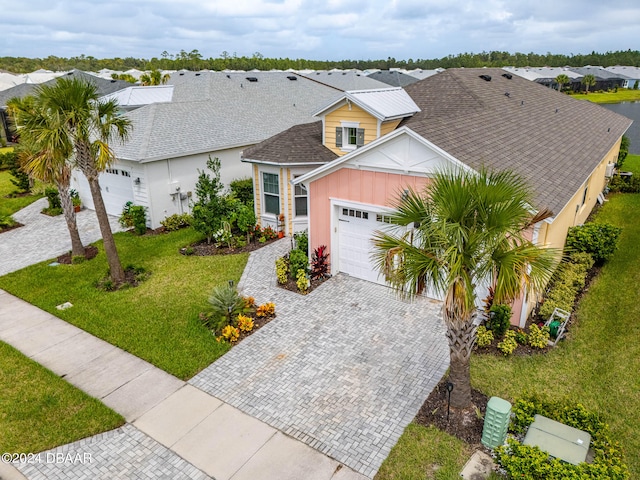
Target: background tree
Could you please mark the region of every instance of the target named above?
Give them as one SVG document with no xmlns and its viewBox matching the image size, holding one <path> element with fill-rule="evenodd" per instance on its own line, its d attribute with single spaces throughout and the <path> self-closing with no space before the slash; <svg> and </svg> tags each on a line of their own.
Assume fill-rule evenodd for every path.
<svg viewBox="0 0 640 480">
<path fill-rule="evenodd" d="M 564 85 L 569 83 L 570 81 L 569 77 L 565 74 L 559 74 L 555 79 L 555 80 L 558 85 L 558 91 L 561 92 Z"/>
<path fill-rule="evenodd" d="M 16 148 L 22 167 L 30 176 L 46 183 L 54 183 L 58 191 L 61 205 L 70 236 L 72 256 L 85 256 L 85 250 L 78 231 L 75 212 L 70 192 L 71 168 L 69 164 L 69 158 L 72 152 L 71 145 L 60 136 L 59 126 L 56 118 L 51 116 L 50 112 L 42 107 L 37 97 L 28 96 L 23 98 L 14 98 L 8 101 L 8 108 L 18 127 L 21 135 L 19 144 Z"/>
<path fill-rule="evenodd" d="M 596 83 L 596 79 L 594 75 L 592 74 L 587 74 L 582 78 L 581 82 L 585 87 L 585 91 L 587 95 L 589 92 L 589 88 L 595 85 Z"/>
<path fill-rule="evenodd" d="M 140 77 L 140 81 L 143 86 L 153 86 L 162 85 L 166 84 L 170 77 L 169 73 L 163 75 L 159 70 L 154 69 L 151 72 L 142 74 Z"/>
<path fill-rule="evenodd" d="M 108 143 L 116 139 L 123 141 L 127 138 L 131 125 L 128 119 L 118 115 L 118 103 L 114 100 L 100 101 L 96 86 L 78 78 L 59 78 L 54 85 L 42 85 L 35 91 L 40 105 L 55 121 L 55 126 L 60 142 L 65 144 L 65 148 L 74 152 L 73 161 L 86 177 L 90 188 L 96 214 L 99 224 L 109 268 L 109 274 L 112 282 L 117 286 L 125 282 L 124 270 L 120 260 L 99 185 L 99 175 L 116 159 Z"/>
<path fill-rule="evenodd" d="M 389 231 L 374 233 L 374 257 L 376 264 L 391 285 L 404 294 L 413 295 L 423 292 L 428 285 L 444 295 L 443 314 L 450 354 L 449 380 L 455 385 L 451 397 L 451 406 L 464 409 L 471 407 L 470 357 L 475 341 L 474 319 L 477 313 L 477 285 L 485 284 L 494 286 L 494 302 L 506 304 L 514 300 L 525 288 L 533 292 L 540 291 L 551 277 L 557 252 L 535 246 L 526 237 L 523 231 L 544 217 L 540 216 L 531 217 L 531 194 L 524 181 L 518 176 L 509 172 L 492 173 L 483 170 L 478 173 L 459 170 L 438 172 L 422 194 L 411 191 L 396 201 Z"/>
</svg>

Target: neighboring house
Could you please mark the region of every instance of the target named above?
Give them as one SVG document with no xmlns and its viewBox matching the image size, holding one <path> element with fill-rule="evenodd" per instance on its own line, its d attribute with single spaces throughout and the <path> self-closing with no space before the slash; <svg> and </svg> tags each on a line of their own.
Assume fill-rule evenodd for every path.
<svg viewBox="0 0 640 480">
<path fill-rule="evenodd" d="M 108 213 L 119 215 L 127 201 L 146 207 L 148 224 L 152 228 L 158 228 L 162 220 L 169 215 L 190 212 L 199 171 L 205 170 L 208 157 L 218 157 L 221 162 L 221 180 L 227 187 L 233 179 L 250 177 L 252 172 L 250 165 L 241 162 L 241 151 L 293 126 L 316 121 L 313 115 L 319 107 L 341 95 L 342 91 L 296 74 L 285 72 L 176 72 L 165 86 L 143 91 L 133 87 L 116 95 L 125 98 L 128 93 L 157 92 L 172 93 L 170 102 L 152 103 L 125 113 L 132 123 L 131 137 L 123 144 L 115 142 L 112 146 L 117 160 L 100 178 L 102 193 Z M 86 179 L 76 171 L 73 181 L 84 204 L 90 208 L 93 206 Z"/>
<path fill-rule="evenodd" d="M 596 81 L 595 85 L 589 87 L 589 91 L 605 90 L 623 87 L 624 83 L 629 79 L 614 72 L 607 70 L 600 66 L 587 66 L 583 67 L 570 67 L 571 70 L 579 74 L 581 79 L 588 74 L 594 75 Z M 578 90 L 585 90 L 585 86 L 581 86 Z"/>
<path fill-rule="evenodd" d="M 155 103 L 164 103 L 172 101 L 174 87 L 171 85 L 149 86 L 144 86 L 134 85 L 102 97 L 103 100 L 115 100 L 122 111 L 129 111 L 147 105 Z"/>
<path fill-rule="evenodd" d="M 342 272 L 371 281 L 385 283 L 370 261 L 372 232 L 386 227 L 391 201 L 408 188 L 421 189 L 436 171 L 452 166 L 477 170 L 483 167 L 512 170 L 523 176 L 535 191 L 536 210 L 549 209 L 553 216 L 532 228 L 531 237 L 536 244 L 562 248 L 568 228 L 585 221 L 603 190 L 619 151 L 621 138 L 631 123 L 628 119 L 589 102 L 582 102 L 496 68 L 492 69 L 451 69 L 408 86 L 405 90 L 416 108 L 397 100 L 388 104 L 374 94 L 355 95 L 351 92 L 318 113 L 322 120 L 309 135 L 301 135 L 295 127 L 246 151 L 244 160 L 253 162 L 257 213 L 265 220 L 265 194 L 279 195 L 279 209 L 289 215 L 297 193 L 302 186 L 307 195 L 310 248 L 326 245 L 329 249 L 332 273 Z M 523 322 L 534 303 L 523 296 L 514 306 L 514 323 Z M 285 183 L 296 174 L 287 164 L 303 169 L 307 152 L 314 152 L 308 171 L 293 179 L 291 187 Z M 389 105 L 394 120 L 386 120 L 373 105 Z M 285 177 L 275 183 L 271 168 Z M 343 130 L 357 124 L 355 132 Z M 357 129 L 363 126 L 366 133 L 361 136 Z"/>
<path fill-rule="evenodd" d="M 371 78 L 356 70 L 334 70 L 330 71 L 315 71 L 308 73 L 301 74 L 310 79 L 321 82 L 325 84 L 330 85 L 345 91 L 384 88 L 388 86 L 387 84 Z"/>
<path fill-rule="evenodd" d="M 558 85 L 555 79 L 560 75 L 566 75 L 569 79 L 569 83 L 563 86 L 563 90 L 568 89 L 574 91 L 580 91 L 582 75 L 573 71 L 568 67 L 502 67 L 508 72 L 554 89 L 558 90 Z"/>
<path fill-rule="evenodd" d="M 376 80 L 393 87 L 403 87 L 419 81 L 418 77 L 400 71 L 391 69 L 393 70 L 378 70 L 368 74 L 369 78 Z"/>
<path fill-rule="evenodd" d="M 624 80 L 622 87 L 632 89 L 640 87 L 640 67 L 634 66 L 613 66 L 611 67 L 605 67 L 605 70 L 615 74 Z"/>
</svg>

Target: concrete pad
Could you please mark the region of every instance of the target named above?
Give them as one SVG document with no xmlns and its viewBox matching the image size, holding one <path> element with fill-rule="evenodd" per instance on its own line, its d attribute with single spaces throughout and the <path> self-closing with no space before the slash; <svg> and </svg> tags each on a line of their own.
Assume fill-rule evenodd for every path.
<svg viewBox="0 0 640 480">
<path fill-rule="evenodd" d="M 143 360 L 120 349 L 114 348 L 113 350 L 84 364 L 81 370 L 64 378 L 68 381 L 92 396 L 101 399 L 144 373 L 154 367 Z"/>
<path fill-rule="evenodd" d="M 104 403 L 125 417 L 128 422 L 132 422 L 158 404 L 163 400 L 186 384 L 177 378 L 155 367 L 151 368 L 101 399 Z"/>
<path fill-rule="evenodd" d="M 223 404 L 220 400 L 190 385 L 185 385 L 139 418 L 133 423 L 136 427 L 157 441 L 168 447 L 173 445 L 206 418 L 215 410 Z"/>
<path fill-rule="evenodd" d="M 3 462 L 0 462 L 0 480 L 27 480 L 27 478 L 14 467 L 10 464 L 7 464 Z"/>
<path fill-rule="evenodd" d="M 340 470 L 335 473 L 331 480 L 370 480 L 369 478 L 345 466 L 343 466 Z"/>
<path fill-rule="evenodd" d="M 61 376 L 71 375 L 81 370 L 83 366 L 98 357 L 104 355 L 116 348 L 108 343 L 83 331 L 82 332 L 39 353 L 31 357 L 31 358 Z"/>
<path fill-rule="evenodd" d="M 172 449 L 182 457 L 217 480 L 229 480 L 277 431 L 273 428 L 257 420 L 226 404 L 223 404 L 175 444 Z"/>
<path fill-rule="evenodd" d="M 231 480 L 253 480 L 259 478 L 263 480 L 296 480 L 304 478 L 306 480 L 330 480 L 340 464 L 336 461 L 329 458 L 306 445 L 283 434 L 278 432 L 233 476 Z"/>
<path fill-rule="evenodd" d="M 52 317 L 47 320 L 25 329 L 15 330 L 4 336 L 3 340 L 18 349 L 27 356 L 32 357 L 53 346 L 81 333 L 82 330 L 66 322 L 56 318 Z"/>
<path fill-rule="evenodd" d="M 460 474 L 461 478 L 468 480 L 484 480 L 489 478 L 495 466 L 492 457 L 479 450 L 476 450 L 464 466 L 462 471 Z"/>
</svg>

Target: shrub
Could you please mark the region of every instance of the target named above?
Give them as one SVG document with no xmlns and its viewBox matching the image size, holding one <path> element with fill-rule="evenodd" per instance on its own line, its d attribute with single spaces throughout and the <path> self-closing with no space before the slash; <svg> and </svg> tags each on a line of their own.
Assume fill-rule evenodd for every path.
<svg viewBox="0 0 640 480">
<path fill-rule="evenodd" d="M 588 223 L 584 225 L 573 227 L 569 229 L 566 242 L 566 249 L 571 252 L 589 253 L 593 258 L 596 263 L 602 263 L 612 256 L 616 249 L 619 236 L 622 230 L 621 228 L 605 223 Z"/>
<path fill-rule="evenodd" d="M 489 346 L 493 342 L 494 338 L 493 332 L 482 325 L 477 328 L 476 335 L 476 340 L 477 346 L 481 348 Z"/>
<path fill-rule="evenodd" d="M 177 230 L 191 226 L 193 219 L 191 215 L 187 213 L 181 214 L 174 214 L 167 217 L 159 223 L 161 224 L 167 232 L 177 231 Z"/>
<path fill-rule="evenodd" d="M 53 187 L 47 187 L 45 190 L 45 195 L 48 201 L 48 210 L 61 209 L 62 205 L 61 206 L 61 201 L 58 190 Z"/>
<path fill-rule="evenodd" d="M 640 177 L 636 176 L 628 177 L 624 177 L 624 178 L 620 175 L 614 175 L 609 182 L 608 186 L 609 192 L 636 193 L 640 193 Z"/>
<path fill-rule="evenodd" d="M 236 321 L 238 329 L 243 332 L 250 332 L 254 327 L 254 322 L 252 318 L 248 316 L 243 315 L 239 314 Z"/>
<path fill-rule="evenodd" d="M 214 288 L 208 300 L 212 310 L 206 314 L 201 314 L 200 318 L 207 327 L 214 331 L 218 331 L 224 326 L 232 323 L 232 319 L 246 312 L 245 302 L 243 298 L 232 284 L 225 283 Z"/>
<path fill-rule="evenodd" d="M 593 265 L 593 260 L 589 254 L 581 253 L 573 253 L 566 261 L 561 263 L 556 270 L 553 276 L 550 287 L 539 310 L 539 315 L 545 319 L 549 318 L 556 307 L 568 311 L 572 311 L 577 293 L 584 287 L 587 273 Z"/>
<path fill-rule="evenodd" d="M 528 337 L 529 345 L 534 348 L 542 349 L 546 347 L 550 338 L 549 327 L 544 327 L 540 328 L 537 324 L 532 324 L 529 328 L 529 332 Z"/>
<path fill-rule="evenodd" d="M 276 258 L 275 265 L 276 263 L 276 270 L 277 280 L 279 284 L 286 284 L 288 280 L 289 272 L 289 263 L 284 257 Z"/>
<path fill-rule="evenodd" d="M 309 261 L 307 256 L 302 250 L 295 249 L 290 252 L 289 257 L 289 270 L 290 274 L 294 274 L 295 271 L 296 277 L 298 271 L 302 269 L 306 274 L 308 270 Z"/>
<path fill-rule="evenodd" d="M 119 219 L 119 223 L 125 228 L 129 228 L 133 227 L 135 232 L 139 235 L 146 233 L 146 213 L 144 207 L 135 205 L 129 201 L 124 205 L 122 213 Z"/>
<path fill-rule="evenodd" d="M 232 343 L 237 341 L 239 337 L 240 331 L 239 333 L 239 329 L 231 325 L 226 325 L 222 330 L 222 337 Z"/>
<path fill-rule="evenodd" d="M 329 265 L 328 260 L 329 254 L 325 252 L 327 248 L 324 244 L 314 250 L 311 261 L 311 279 L 314 280 L 321 279 L 325 278 L 329 276 Z"/>
<path fill-rule="evenodd" d="M 309 254 L 309 243 L 308 234 L 306 231 L 294 233 L 294 237 L 296 249 L 297 249 L 303 252 L 308 256 Z"/>
<path fill-rule="evenodd" d="M 250 206 L 253 210 L 253 182 L 252 178 L 248 177 L 249 178 L 236 179 L 230 182 L 229 186 L 231 191 L 233 195 L 245 205 Z"/>
<path fill-rule="evenodd" d="M 518 344 L 525 345 L 528 343 L 528 336 L 522 329 L 518 329 L 515 333 L 515 338 Z"/>
<path fill-rule="evenodd" d="M 224 221 L 228 221 L 227 219 L 231 213 L 233 203 L 223 192 L 224 186 L 220 179 L 220 171 L 221 165 L 219 159 L 209 157 L 207 161 L 207 168 L 213 173 L 210 175 L 205 171 L 198 170 L 198 179 L 195 189 L 196 200 L 192 208 L 193 221 L 192 225 L 196 231 L 204 235 L 207 239 L 207 243 L 211 243 L 214 234 L 222 229 Z"/>
<path fill-rule="evenodd" d="M 503 340 L 497 344 L 497 348 L 506 356 L 511 355 L 516 349 L 518 345 L 515 339 L 515 332 L 512 330 L 507 330 Z"/>
<path fill-rule="evenodd" d="M 271 316 L 275 314 L 275 304 L 271 302 L 269 302 L 258 306 L 258 307 L 256 311 L 256 316 L 259 317 L 264 317 Z"/>
<path fill-rule="evenodd" d="M 625 135 L 623 135 L 621 141 L 616 167 L 619 169 L 621 169 L 628 154 L 630 145 L 630 139 Z"/>
<path fill-rule="evenodd" d="M 14 227 L 17 224 L 11 215 L 0 215 L 0 230 L 6 229 Z"/>
<path fill-rule="evenodd" d="M 255 310 L 256 306 L 255 302 L 255 298 L 251 296 L 245 296 L 247 297 L 243 297 L 243 299 L 245 307 L 245 311 L 251 311 Z"/>
<path fill-rule="evenodd" d="M 494 304 L 490 309 L 489 314 L 489 318 L 486 323 L 488 329 L 494 332 L 496 338 L 501 338 L 504 336 L 510 325 L 510 321 L 512 313 L 511 306 L 499 304 Z"/>
<path fill-rule="evenodd" d="M 5 153 L 3 163 L 9 167 L 10 173 L 14 178 L 11 179 L 11 183 L 18 188 L 19 191 L 25 192 L 29 192 L 31 188 L 31 182 L 27 173 L 22 170 L 17 153 L 14 151 Z"/>
<path fill-rule="evenodd" d="M 262 237 L 260 238 L 264 237 L 266 242 L 266 240 L 271 240 L 277 238 L 278 236 L 277 232 L 272 228 L 273 227 L 268 226 L 262 230 Z"/>
<path fill-rule="evenodd" d="M 307 272 L 303 269 L 298 269 L 296 276 L 296 284 L 298 289 L 303 295 L 306 294 L 309 287 L 309 280 L 307 276 Z"/>
</svg>

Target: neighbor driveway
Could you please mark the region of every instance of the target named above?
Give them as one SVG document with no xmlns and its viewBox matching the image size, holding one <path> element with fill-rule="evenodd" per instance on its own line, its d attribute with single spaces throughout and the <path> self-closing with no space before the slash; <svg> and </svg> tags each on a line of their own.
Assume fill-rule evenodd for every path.
<svg viewBox="0 0 640 480">
<path fill-rule="evenodd" d="M 71 250 L 71 241 L 63 214 L 52 218 L 39 212 L 47 206 L 47 200 L 43 198 L 31 204 L 13 215 L 14 220 L 24 225 L 24 226 L 0 234 L 0 276 L 19 270 L 33 264 L 54 258 Z M 85 246 L 102 238 L 95 211 L 85 209 L 76 214 L 79 233 Z M 122 230 L 116 217 L 110 216 L 110 224 L 114 232 Z"/>
<path fill-rule="evenodd" d="M 240 283 L 242 294 L 254 296 L 259 303 L 270 301 L 276 302 L 277 318 L 233 348 L 220 359 L 191 379 L 190 383 L 369 477 L 373 477 L 390 451 L 448 367 L 448 349 L 440 313 L 441 303 L 424 297 L 411 301 L 400 300 L 390 288 L 340 274 L 330 279 L 306 296 L 284 290 L 276 286 L 274 260 L 290 249 L 290 241 L 284 239 L 252 253 Z"/>
</svg>

